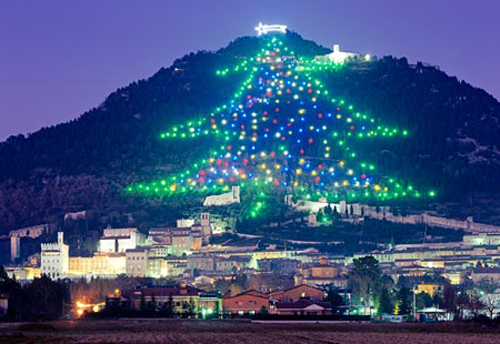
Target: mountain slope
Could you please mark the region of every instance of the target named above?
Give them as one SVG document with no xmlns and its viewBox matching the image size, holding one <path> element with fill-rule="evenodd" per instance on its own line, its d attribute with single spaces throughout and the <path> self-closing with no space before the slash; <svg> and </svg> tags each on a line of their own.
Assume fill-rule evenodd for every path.
<svg viewBox="0 0 500 344">
<path fill-rule="evenodd" d="M 199 142 L 184 143 L 159 141 L 158 134 L 170 125 L 208 113 L 214 107 L 224 103 L 244 78 L 243 73 L 226 78 L 216 78 L 215 71 L 253 55 L 260 48 L 261 40 L 256 37 L 242 37 L 216 52 L 199 52 L 175 61 L 171 67 L 161 69 L 149 79 L 136 82 L 111 94 L 102 105 L 89 111 L 71 122 L 43 129 L 27 137 L 15 135 L 0 145 L 0 230 L 9 230 L 19 226 L 59 219 L 64 212 L 91 209 L 103 217 L 103 221 L 119 220 L 124 213 L 134 213 L 136 220 L 157 214 L 157 220 L 166 220 L 162 210 L 166 203 L 147 199 L 138 201 L 123 197 L 122 188 L 131 183 L 159 177 L 186 164 L 195 158 L 200 147 Z M 434 68 L 420 64 L 411 67 L 405 59 L 387 57 L 373 62 L 364 68 L 349 66 L 336 72 L 324 72 L 319 76 L 333 94 L 343 97 L 361 109 L 384 121 L 406 127 L 410 133 L 408 138 L 395 144 L 370 145 L 365 151 L 385 169 L 396 170 L 409 179 L 440 187 L 440 193 L 446 197 L 499 190 L 500 154 L 500 104 L 491 96 Z M 328 50 L 289 32 L 284 40 L 301 56 L 324 55 Z"/>
</svg>

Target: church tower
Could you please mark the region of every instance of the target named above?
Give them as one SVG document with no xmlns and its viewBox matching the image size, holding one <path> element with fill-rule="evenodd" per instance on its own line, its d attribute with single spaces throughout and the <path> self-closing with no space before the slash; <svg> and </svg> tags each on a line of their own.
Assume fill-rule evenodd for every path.
<svg viewBox="0 0 500 344">
<path fill-rule="evenodd" d="M 202 234 L 203 244 L 208 244 L 212 233 L 210 222 L 210 213 L 206 212 L 200 214 L 200 224 L 202 228 Z"/>
</svg>

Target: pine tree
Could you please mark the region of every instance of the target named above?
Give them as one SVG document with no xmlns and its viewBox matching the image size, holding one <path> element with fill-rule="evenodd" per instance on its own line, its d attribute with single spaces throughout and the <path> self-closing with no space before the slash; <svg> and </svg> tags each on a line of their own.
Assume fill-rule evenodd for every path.
<svg viewBox="0 0 500 344">
<path fill-rule="evenodd" d="M 409 288 L 405 286 L 404 286 L 399 289 L 397 297 L 399 299 L 397 300 L 398 304 L 398 314 L 407 315 L 411 313 L 412 301 L 412 294 Z"/>
<path fill-rule="evenodd" d="M 147 306 L 144 295 L 145 294 L 141 293 L 140 306 L 140 310 L 141 312 L 145 312 L 147 310 Z"/>
<path fill-rule="evenodd" d="M 388 290 L 384 288 L 381 293 L 379 298 L 378 309 L 378 313 L 385 314 L 393 314 L 394 308 L 394 306 L 391 300 L 391 298 Z"/>
<path fill-rule="evenodd" d="M 323 215 L 322 210 L 319 210 L 317 214 L 316 215 L 316 219 L 317 223 L 322 223 L 323 221 Z"/>
</svg>

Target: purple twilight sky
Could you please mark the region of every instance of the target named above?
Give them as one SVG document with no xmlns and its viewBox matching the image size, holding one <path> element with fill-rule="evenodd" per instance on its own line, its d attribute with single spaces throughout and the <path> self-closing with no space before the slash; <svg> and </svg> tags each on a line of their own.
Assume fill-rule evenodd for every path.
<svg viewBox="0 0 500 344">
<path fill-rule="evenodd" d="M 5 140 L 9 135 L 33 132 L 44 126 L 54 125 L 77 117 L 86 110 L 98 105 L 115 89 L 138 79 L 149 77 L 161 67 L 170 65 L 175 59 L 193 51 L 218 49 L 239 36 L 256 34 L 253 29 L 259 22 L 285 24 L 305 37 L 327 46 L 338 43 L 345 49 L 378 55 L 407 56 L 410 62 L 421 61 L 437 65 L 446 72 L 485 90 L 500 100 L 500 44 L 498 40 L 500 32 L 500 0 L 422 0 L 418 1 L 386 0 L 335 1 L 331 0 L 248 0 L 186 0 L 168 1 L 90 0 L 80 1 L 56 0 L 32 1 L 20 0 L 0 2 L 0 140 Z"/>
</svg>

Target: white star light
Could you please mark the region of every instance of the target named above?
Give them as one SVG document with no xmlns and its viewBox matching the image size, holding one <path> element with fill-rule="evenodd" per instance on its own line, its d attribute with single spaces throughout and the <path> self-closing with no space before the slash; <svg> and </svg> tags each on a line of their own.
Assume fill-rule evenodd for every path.
<svg viewBox="0 0 500 344">
<path fill-rule="evenodd" d="M 254 29 L 257 31 L 258 36 L 261 36 L 262 34 L 266 34 L 270 32 L 277 32 L 286 33 L 287 26 L 285 25 L 265 25 L 261 23 L 258 24 L 260 25 Z"/>
</svg>

